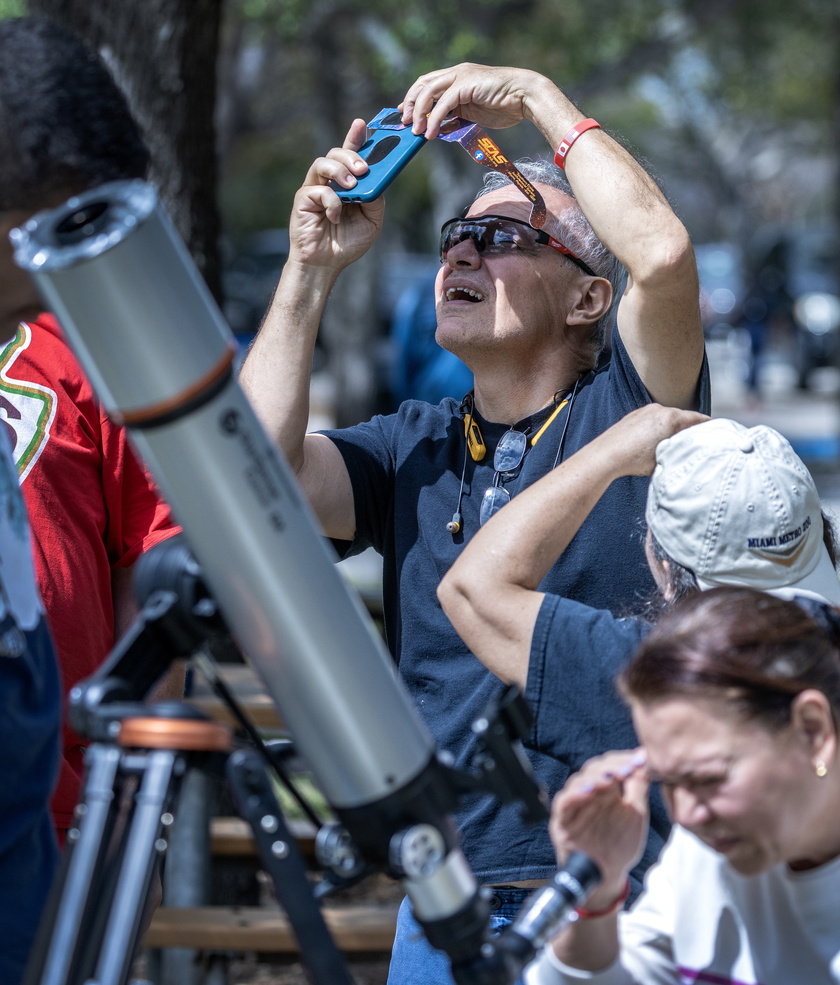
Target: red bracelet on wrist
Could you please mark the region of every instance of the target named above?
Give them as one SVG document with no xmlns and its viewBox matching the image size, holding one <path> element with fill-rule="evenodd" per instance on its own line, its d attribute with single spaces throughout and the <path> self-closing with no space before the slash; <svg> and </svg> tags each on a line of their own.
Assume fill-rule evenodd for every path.
<svg viewBox="0 0 840 985">
<path fill-rule="evenodd" d="M 631 885 L 629 875 L 626 879 L 624 888 L 617 898 L 607 907 L 597 910 L 591 910 L 580 907 L 576 908 L 575 912 L 577 915 L 578 919 L 591 919 L 603 917 L 611 914 L 620 909 L 629 897 L 631 889 Z"/>
<path fill-rule="evenodd" d="M 565 169 L 566 157 L 570 149 L 577 139 L 588 130 L 596 128 L 600 128 L 600 124 L 592 118 L 588 118 L 574 125 L 566 134 L 559 146 L 555 154 L 554 159 L 555 164 L 561 169 Z"/>
</svg>

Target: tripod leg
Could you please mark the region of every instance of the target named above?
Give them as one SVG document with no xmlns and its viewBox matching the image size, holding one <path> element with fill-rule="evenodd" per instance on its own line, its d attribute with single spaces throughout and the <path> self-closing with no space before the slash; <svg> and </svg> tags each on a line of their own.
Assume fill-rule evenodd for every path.
<svg viewBox="0 0 840 985">
<path fill-rule="evenodd" d="M 122 867 L 116 887 L 95 977 L 96 985 L 125 985 L 137 947 L 143 914 L 156 861 L 163 814 L 169 799 L 176 762 L 183 764 L 182 758 L 174 751 L 161 749 L 142 754 L 146 757 L 141 784 L 135 799 L 135 805 L 129 824 Z"/>
<path fill-rule="evenodd" d="M 209 897 L 210 837 L 209 823 L 212 779 L 208 772 L 191 768 L 183 779 L 175 813 L 176 819 L 170 833 L 164 876 L 163 900 L 166 906 L 183 907 L 207 904 Z M 197 960 L 197 953 L 194 949 L 180 948 L 167 948 L 159 952 L 159 968 L 158 985 L 198 985 L 202 980 L 202 970 Z"/>
<path fill-rule="evenodd" d="M 285 910 L 300 945 L 301 955 L 316 985 L 353 985 L 348 969 L 327 927 L 306 875 L 305 865 L 295 842 L 285 823 L 260 755 L 253 750 L 239 750 L 228 758 L 227 771 L 233 794 L 242 817 L 250 822 L 263 864 L 272 879 L 278 900 Z"/>
<path fill-rule="evenodd" d="M 94 899 L 98 872 L 101 866 L 116 811 L 114 792 L 122 751 L 114 746 L 95 744 L 89 747 L 87 755 L 87 773 L 80 803 L 79 821 L 68 837 L 67 857 L 42 928 L 51 926 L 49 945 L 44 954 L 40 966 L 30 966 L 26 983 L 45 985 L 64 985 L 69 982 L 80 957 L 80 952 L 89 946 L 91 909 L 99 901 Z"/>
</svg>

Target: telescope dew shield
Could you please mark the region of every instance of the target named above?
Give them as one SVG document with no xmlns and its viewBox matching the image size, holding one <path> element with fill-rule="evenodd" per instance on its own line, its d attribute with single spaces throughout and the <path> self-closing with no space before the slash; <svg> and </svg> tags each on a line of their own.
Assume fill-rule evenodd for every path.
<svg viewBox="0 0 840 985">
<path fill-rule="evenodd" d="M 335 809 L 352 809 L 398 794 L 435 762 L 434 744 L 396 676 L 390 657 L 359 599 L 348 591 L 287 462 L 265 433 L 233 374 L 233 337 L 151 186 L 138 182 L 115 182 L 69 200 L 62 207 L 37 215 L 13 235 L 16 262 L 31 273 L 110 415 L 124 421 L 187 537 L 205 578 L 240 648 L 262 678 L 323 791 Z"/>
<path fill-rule="evenodd" d="M 182 405 L 185 387 L 200 387 L 209 375 L 222 376 L 232 363 L 235 348 L 231 334 L 184 245 L 160 208 L 155 190 L 145 182 L 117 182 L 72 199 L 59 209 L 36 216 L 12 235 L 16 262 L 33 274 L 51 309 L 60 320 L 99 398 L 111 417 L 132 425 L 137 417 L 164 410 L 170 400 Z"/>
</svg>

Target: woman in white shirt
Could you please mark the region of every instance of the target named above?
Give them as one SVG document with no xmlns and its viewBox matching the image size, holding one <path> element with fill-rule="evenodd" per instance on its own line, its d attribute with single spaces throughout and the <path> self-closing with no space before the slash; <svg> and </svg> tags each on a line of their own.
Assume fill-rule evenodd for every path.
<svg viewBox="0 0 840 985">
<path fill-rule="evenodd" d="M 715 983 L 721 985 L 814 985 L 840 982 L 840 762 L 837 749 L 840 707 L 840 612 L 805 595 L 788 601 L 748 589 L 720 587 L 690 598 L 661 620 L 621 676 L 619 686 L 630 705 L 641 748 L 590 759 L 554 799 L 550 829 L 561 864 L 572 850 L 584 851 L 597 862 L 604 878 L 574 919 L 526 971 L 527 985 L 564 985 L 584 981 L 607 985 L 631 983 Z M 622 912 L 627 876 L 645 844 L 649 782 L 659 782 L 674 828 L 657 864 L 649 872 L 643 892 L 630 911 Z"/>
</svg>

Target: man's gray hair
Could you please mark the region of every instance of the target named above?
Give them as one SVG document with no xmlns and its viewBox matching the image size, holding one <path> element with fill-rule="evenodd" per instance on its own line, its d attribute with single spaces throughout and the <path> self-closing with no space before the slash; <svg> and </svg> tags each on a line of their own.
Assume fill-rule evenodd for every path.
<svg viewBox="0 0 840 985">
<path fill-rule="evenodd" d="M 561 218 L 562 241 L 597 274 L 609 281 L 613 289 L 613 297 L 611 307 L 594 326 L 591 340 L 597 355 L 603 350 L 613 321 L 615 308 L 623 290 L 626 273 L 620 262 L 600 241 L 577 203 L 573 192 L 562 170 L 553 163 L 546 160 L 536 160 L 525 159 L 515 162 L 516 166 L 530 182 L 555 188 L 563 192 L 573 200 Z M 497 189 L 509 187 L 512 183 L 503 173 L 489 170 L 477 198 Z"/>
</svg>

